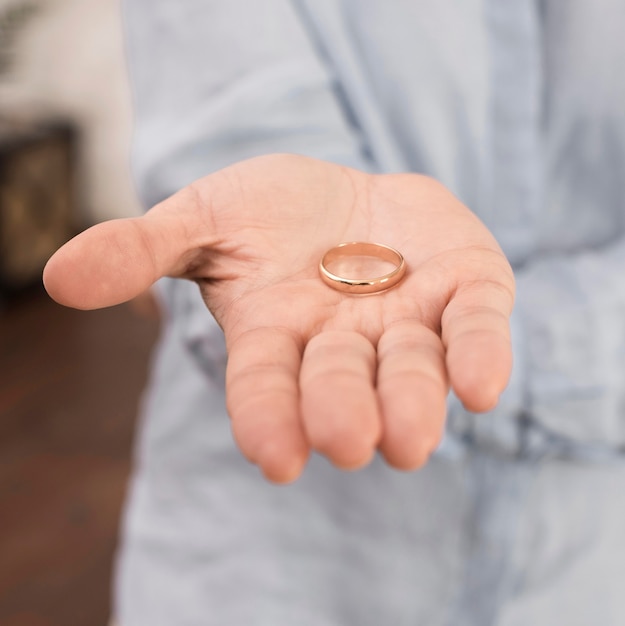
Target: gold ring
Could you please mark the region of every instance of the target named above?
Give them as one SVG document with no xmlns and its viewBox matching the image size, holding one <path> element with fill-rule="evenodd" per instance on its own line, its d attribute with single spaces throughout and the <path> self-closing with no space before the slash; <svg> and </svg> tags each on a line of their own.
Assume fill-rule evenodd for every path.
<svg viewBox="0 0 625 626">
<path fill-rule="evenodd" d="M 363 242 L 348 242 L 340 244 L 326 252 L 320 261 L 319 270 L 322 280 L 331 287 L 342 292 L 354 294 L 370 294 L 386 290 L 394 286 L 402 280 L 406 270 L 406 265 L 402 254 L 393 248 L 382 244 Z M 369 278 L 349 278 L 335 274 L 328 269 L 328 264 L 348 257 L 371 257 L 391 263 L 395 266 L 393 270 L 385 274 Z"/>
</svg>

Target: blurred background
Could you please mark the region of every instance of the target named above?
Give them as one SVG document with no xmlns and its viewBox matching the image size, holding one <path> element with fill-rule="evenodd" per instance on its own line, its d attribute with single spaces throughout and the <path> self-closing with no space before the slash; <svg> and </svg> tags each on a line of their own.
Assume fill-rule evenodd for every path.
<svg viewBox="0 0 625 626">
<path fill-rule="evenodd" d="M 0 622 L 3 626 L 78 625 L 107 625 L 110 612 L 110 583 L 121 510 L 129 472 L 133 432 L 151 351 L 158 329 L 158 316 L 148 299 L 94 313 L 67 310 L 48 300 L 41 286 L 41 268 L 52 252 L 76 232 L 98 221 L 140 213 L 129 170 L 131 107 L 124 61 L 119 0 L 0 0 Z"/>
</svg>

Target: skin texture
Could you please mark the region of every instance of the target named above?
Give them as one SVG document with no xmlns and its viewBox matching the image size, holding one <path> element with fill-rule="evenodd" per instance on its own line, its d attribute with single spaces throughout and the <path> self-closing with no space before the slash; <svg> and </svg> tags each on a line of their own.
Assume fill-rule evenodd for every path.
<svg viewBox="0 0 625 626">
<path fill-rule="evenodd" d="M 104 222 L 75 237 L 50 259 L 43 275 L 48 294 L 62 304 L 86 310 L 113 305 L 135 297 L 163 275 L 197 280 L 205 302 L 225 332 L 228 354 L 226 397 L 234 435 L 242 453 L 274 482 L 289 482 L 299 476 L 312 449 L 322 453 L 340 468 L 355 469 L 366 465 L 378 449 L 392 467 L 407 470 L 422 466 L 442 437 L 450 385 L 468 410 L 479 412 L 493 408 L 509 377 L 512 363 L 508 322 L 514 300 L 514 280 L 510 267 L 492 235 L 476 217 L 437 181 L 416 174 L 371 175 L 325 162 L 292 155 L 268 155 L 239 163 L 199 180 L 158 205 L 142 217 Z M 401 284 L 385 292 L 366 296 L 344 295 L 321 282 L 317 264 L 324 253 L 339 242 L 360 240 L 384 243 L 401 251 L 409 267 Z"/>
</svg>

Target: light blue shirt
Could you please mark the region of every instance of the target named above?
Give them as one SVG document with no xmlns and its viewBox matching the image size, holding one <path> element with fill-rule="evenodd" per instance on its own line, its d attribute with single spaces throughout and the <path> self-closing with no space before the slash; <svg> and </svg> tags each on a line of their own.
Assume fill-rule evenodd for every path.
<svg viewBox="0 0 625 626">
<path fill-rule="evenodd" d="M 299 484 L 281 491 L 266 485 L 235 453 L 223 404 L 224 342 L 191 283 L 165 281 L 161 290 L 170 317 L 159 349 L 140 436 L 136 476 L 129 504 L 118 586 L 121 626 L 278 624 L 481 624 L 625 624 L 625 606 L 616 602 L 600 621 L 580 621 L 583 609 L 553 615 L 549 598 L 535 604 L 509 603 L 519 589 L 511 582 L 531 526 L 554 496 L 535 502 L 536 475 L 557 470 L 543 462 L 622 464 L 625 440 L 625 1 L 617 0 L 126 0 L 125 16 L 136 113 L 135 169 L 140 190 L 148 207 L 205 174 L 242 159 L 270 152 L 301 153 L 375 172 L 416 171 L 438 178 L 477 214 L 493 232 L 516 270 L 518 299 L 513 317 L 514 367 L 512 380 L 497 409 L 485 417 L 470 415 L 451 398 L 447 441 L 428 469 L 413 475 L 397 474 L 377 462 L 359 475 L 341 475 L 316 458 Z M 577 477 L 597 498 L 609 498 L 620 482 Z M 573 494 L 548 520 L 555 525 L 579 509 Z M 565 494 L 571 483 L 548 476 L 545 490 Z M 610 543 L 597 563 L 610 571 Z M 625 522 L 625 508 L 611 513 Z"/>
</svg>

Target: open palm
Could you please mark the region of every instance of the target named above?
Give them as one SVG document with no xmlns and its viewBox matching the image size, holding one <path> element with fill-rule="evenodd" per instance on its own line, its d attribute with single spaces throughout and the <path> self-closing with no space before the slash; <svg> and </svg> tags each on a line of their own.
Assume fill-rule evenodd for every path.
<svg viewBox="0 0 625 626">
<path fill-rule="evenodd" d="M 470 411 L 492 409 L 507 381 L 511 366 L 508 320 L 513 301 L 514 284 L 511 269 L 491 234 L 467 208 L 433 179 L 411 174 L 376 176 L 316 160 L 290 155 L 272 155 L 243 162 L 199 180 L 154 208 L 143 217 L 107 222 L 84 232 L 61 249 L 49 262 L 43 278 L 50 294 L 61 303 L 80 308 L 104 307 L 130 299 L 164 275 L 191 278 L 199 283 L 205 302 L 224 330 L 229 355 L 226 382 L 227 402 L 236 440 L 243 453 L 275 481 L 290 481 L 299 475 L 312 448 L 324 454 L 341 468 L 356 468 L 366 464 L 378 448 L 390 464 L 403 470 L 420 466 L 441 439 L 449 384 Z M 400 250 L 409 266 L 403 282 L 388 291 L 368 296 L 354 296 L 334 290 L 319 280 L 318 263 L 327 249 L 346 241 L 380 242 Z"/>
</svg>

